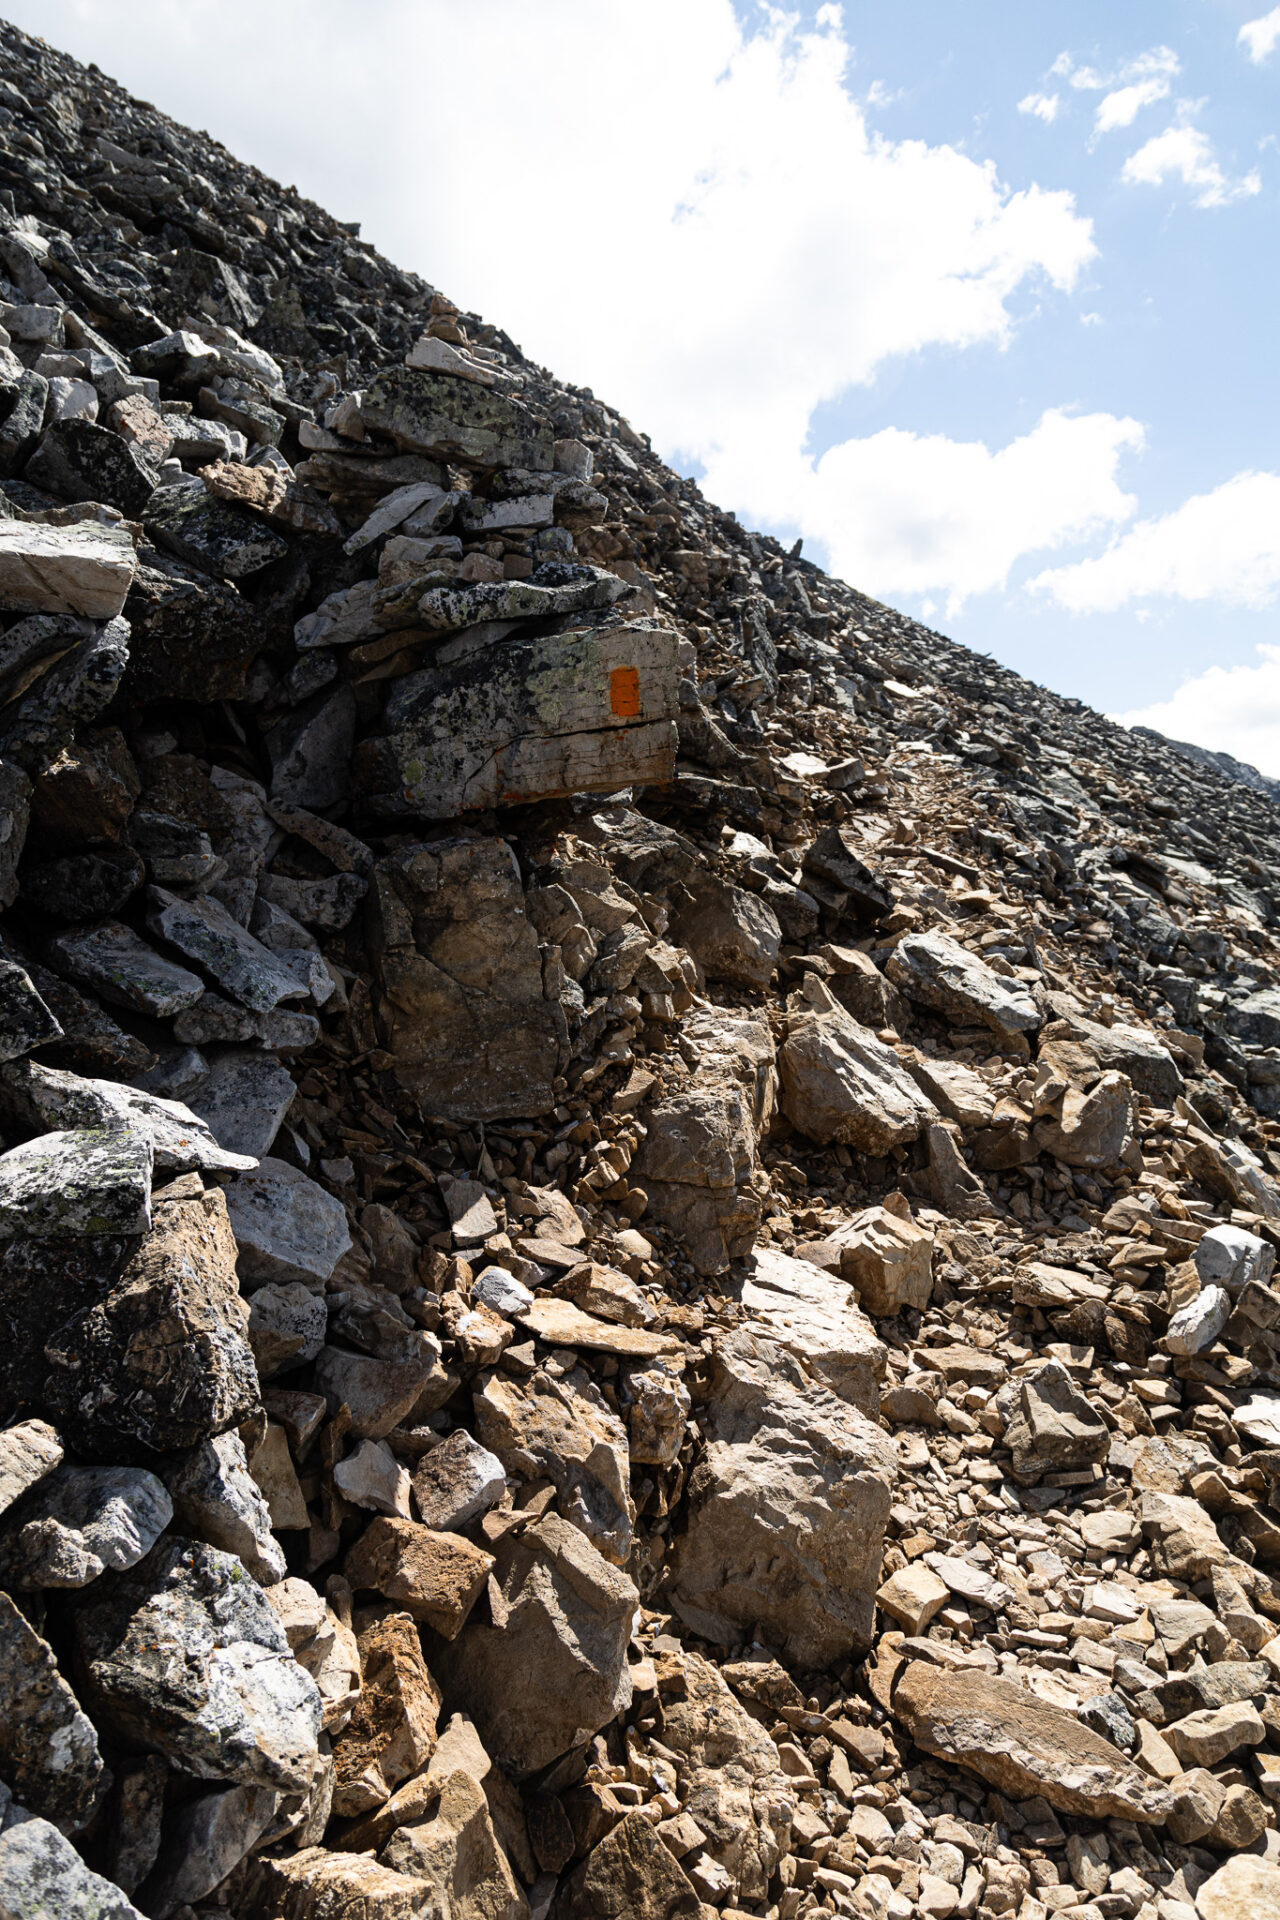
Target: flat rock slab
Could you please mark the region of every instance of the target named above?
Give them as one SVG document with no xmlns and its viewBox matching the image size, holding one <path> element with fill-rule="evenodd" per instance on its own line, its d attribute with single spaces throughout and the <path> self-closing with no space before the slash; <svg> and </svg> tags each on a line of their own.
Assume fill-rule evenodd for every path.
<svg viewBox="0 0 1280 1920">
<path fill-rule="evenodd" d="M 633 1359 L 647 1359 L 660 1355 L 671 1355 L 683 1352 L 683 1343 L 674 1336 L 602 1322 L 567 1301 L 539 1295 L 518 1318 L 521 1324 L 549 1345 L 581 1348 Z"/>
<path fill-rule="evenodd" d="M 739 1298 L 761 1332 L 795 1354 L 833 1391 L 875 1420 L 879 1406 L 879 1382 L 885 1370 L 886 1353 L 869 1320 L 858 1308 L 851 1285 L 804 1261 L 762 1246 L 747 1259 L 748 1272 Z"/>
<path fill-rule="evenodd" d="M 50 964 L 76 982 L 90 987 L 110 1004 L 158 1018 L 172 1018 L 195 1004 L 206 990 L 203 980 L 189 969 L 161 956 L 123 923 L 107 921 L 99 926 L 60 935 L 49 945 Z"/>
<path fill-rule="evenodd" d="M 216 1139 L 210 1127 L 187 1106 L 116 1081 L 96 1079 L 22 1060 L 0 1069 L 5 1093 L 31 1123 L 57 1129 L 123 1130 L 150 1136 L 156 1168 L 179 1173 L 197 1170 L 203 1172 L 244 1171 L 256 1164 L 256 1156 L 233 1151 Z"/>
<path fill-rule="evenodd" d="M 85 523 L 62 527 L 8 520 L 0 524 L 0 608 L 11 611 L 69 613 L 96 620 L 110 620 L 120 613 L 134 577 L 137 556 L 126 529 Z"/>
<path fill-rule="evenodd" d="M 1042 1795 L 1060 1813 L 1160 1824 L 1168 1817 L 1169 1794 L 1107 1741 L 1062 1709 L 1050 1705 L 1012 1681 L 976 1672 L 951 1673 L 921 1660 L 908 1664 L 894 1691 L 892 1711 L 916 1743 L 933 1756 L 965 1767 L 1016 1801 Z"/>
<path fill-rule="evenodd" d="M 254 1171 L 243 1174 L 225 1188 L 228 1212 L 239 1250 L 238 1272 L 247 1285 L 300 1283 L 320 1290 L 352 1242 L 343 1204 L 302 1171 L 283 1161 L 266 1156 Z"/>
<path fill-rule="evenodd" d="M 945 935 L 935 932 L 908 933 L 898 944 L 885 966 L 889 978 L 909 999 L 961 1024 L 982 1023 L 1001 1036 L 1033 1032 L 1043 1024 L 1043 1017 L 1026 986 L 997 974 L 988 964 Z"/>
<path fill-rule="evenodd" d="M 236 1170 L 250 1170 L 269 1152 L 297 1092 L 293 1076 L 277 1060 L 254 1049 L 231 1049 L 211 1060 L 208 1076 L 191 1095 L 193 1106 L 207 1129 Z"/>
<path fill-rule="evenodd" d="M 436 371 L 399 367 L 382 371 L 368 388 L 360 404 L 364 422 L 393 437 L 401 448 L 446 459 L 462 459 L 476 464 L 551 471 L 555 443 L 551 429 L 520 401 L 480 385 Z"/>
<path fill-rule="evenodd" d="M 354 762 L 356 786 L 376 811 L 431 820 L 450 820 L 463 813 L 573 794 L 665 783 L 673 777 L 677 747 L 678 635 L 664 624 L 614 619 L 575 632 L 510 640 L 479 650 L 456 662 L 422 669 L 393 684 L 384 716 L 385 734 L 361 744 Z"/>
<path fill-rule="evenodd" d="M 207 895 L 185 901 L 157 887 L 150 890 L 147 920 L 151 930 L 200 965 L 231 996 L 250 1009 L 266 1013 L 284 1001 L 305 997 L 297 979 L 276 957 L 232 917 L 221 903 Z"/>
<path fill-rule="evenodd" d="M 41 1235 L 141 1234 L 151 1225 L 152 1142 L 143 1127 L 116 1127 L 56 1129 L 0 1155 L 0 1240 Z"/>
</svg>

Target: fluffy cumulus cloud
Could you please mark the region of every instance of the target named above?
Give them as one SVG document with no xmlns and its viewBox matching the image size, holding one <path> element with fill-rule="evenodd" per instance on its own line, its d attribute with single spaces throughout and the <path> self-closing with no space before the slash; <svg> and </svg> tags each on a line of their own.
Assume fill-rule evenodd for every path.
<svg viewBox="0 0 1280 1920">
<path fill-rule="evenodd" d="M 1172 738 L 1190 740 L 1216 751 L 1227 751 L 1273 777 L 1280 777 L 1280 646 L 1259 645 L 1257 665 L 1215 666 L 1183 683 L 1168 700 L 1118 716 L 1123 725 L 1146 725 Z"/>
<path fill-rule="evenodd" d="M 1201 208 L 1219 208 L 1261 192 L 1261 175 L 1255 170 L 1233 181 L 1223 170 L 1208 136 L 1202 130 L 1186 124 L 1175 126 L 1149 140 L 1125 161 L 1121 176 L 1127 184 L 1161 185 L 1169 179 L 1178 178 L 1195 193 L 1195 205 Z"/>
<path fill-rule="evenodd" d="M 1142 53 L 1108 73 L 1088 66 L 1077 66 L 1069 53 L 1060 54 L 1051 71 L 1078 91 L 1099 92 L 1104 96 L 1095 109 L 1094 135 L 1131 126 L 1142 109 L 1169 97 L 1173 81 L 1181 70 L 1177 54 L 1170 47 L 1158 46 Z"/>
<path fill-rule="evenodd" d="M 1090 225 L 1068 192 L 1005 184 L 994 166 L 948 145 L 887 138 L 868 124 L 840 7 L 825 4 L 808 25 L 786 8 L 763 8 L 748 26 L 729 0 L 649 0 L 643 8 L 602 0 L 380 0 L 376 34 L 345 0 L 132 0 L 13 0 L 8 16 L 90 59 L 335 211 L 364 214 L 369 238 L 461 301 L 499 321 L 536 357 L 620 407 L 671 457 L 705 466 L 708 491 L 726 504 L 826 538 L 839 564 L 862 569 L 883 548 L 897 557 L 873 577 L 960 596 L 1003 578 L 1017 549 L 1012 532 L 968 550 L 978 519 L 970 497 L 953 534 L 929 468 L 945 455 L 962 493 L 971 481 L 1013 511 L 1011 524 L 1040 548 L 1116 515 L 1109 450 L 1128 425 L 1047 424 L 1000 453 L 897 436 L 807 454 L 814 415 L 894 357 L 1008 341 L 1014 297 L 1029 289 L 1071 290 L 1096 253 Z M 1045 502 L 1023 508 L 1013 474 L 1059 434 L 1079 455 L 1067 480 L 1044 468 Z M 893 461 L 893 486 L 880 496 L 868 476 L 877 457 Z M 875 514 L 877 541 L 849 528 L 849 514 Z"/>
<path fill-rule="evenodd" d="M 1018 101 L 1018 113 L 1032 116 L 1050 125 L 1057 117 L 1060 106 L 1060 96 L 1056 93 L 1031 92 Z"/>
<path fill-rule="evenodd" d="M 1166 598 L 1188 602 L 1216 601 L 1255 610 L 1270 607 L 1280 598 L 1280 474 L 1246 471 L 1210 492 L 1194 496 L 1166 515 L 1138 521 L 1095 558 L 1039 573 L 1030 583 L 1031 589 L 1078 613 L 1111 612 L 1128 605 Z"/>
<path fill-rule="evenodd" d="M 1117 483 L 1117 466 L 1123 454 L 1142 445 L 1142 429 L 1136 421 L 1102 413 L 1074 415 L 1048 411 L 1032 430 L 1001 448 L 890 429 L 833 447 L 807 472 L 788 475 L 785 490 L 800 501 L 805 528 L 826 542 L 836 571 L 882 597 L 944 593 L 949 616 L 960 611 L 966 599 L 1004 586 L 1018 559 L 1106 531 L 1131 516 L 1137 504 Z"/>
<path fill-rule="evenodd" d="M 1265 15 L 1245 23 L 1239 30 L 1238 42 L 1245 47 L 1249 58 L 1254 64 L 1260 64 L 1267 60 L 1280 42 L 1280 7 L 1276 7 Z"/>
</svg>

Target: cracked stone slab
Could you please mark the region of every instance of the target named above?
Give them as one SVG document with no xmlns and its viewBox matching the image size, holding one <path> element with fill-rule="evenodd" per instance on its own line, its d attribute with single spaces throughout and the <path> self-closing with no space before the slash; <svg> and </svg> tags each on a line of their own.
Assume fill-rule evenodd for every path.
<svg viewBox="0 0 1280 1920">
<path fill-rule="evenodd" d="M 185 901 L 157 887 L 150 890 L 147 922 L 151 930 L 201 966 L 227 993 L 254 1011 L 268 1012 L 282 1001 L 304 997 L 295 977 L 279 963 L 275 956 L 233 918 L 222 904 L 208 895 Z"/>
<path fill-rule="evenodd" d="M 0 1155 L 0 1239 L 51 1234 L 133 1234 L 146 1232 L 151 1222 L 152 1144 L 144 1128 L 115 1126 L 51 1131 Z"/>
<path fill-rule="evenodd" d="M 291 1074 L 272 1057 L 259 1051 L 234 1049 L 210 1059 L 208 1076 L 191 1095 L 193 1107 L 235 1169 L 247 1171 L 268 1154 L 297 1090 Z"/>
<path fill-rule="evenodd" d="M 245 1285 L 298 1282 L 320 1290 L 352 1243 L 345 1207 L 304 1172 L 283 1161 L 266 1156 L 255 1171 L 240 1176 L 225 1189 L 229 1214 L 239 1249 L 238 1270 Z"/>
<path fill-rule="evenodd" d="M 0 1102 L 18 1111 L 31 1126 L 111 1129 L 145 1133 L 152 1141 L 155 1167 L 176 1172 L 246 1171 L 256 1163 L 257 1155 L 238 1152 L 221 1144 L 205 1121 L 184 1104 L 117 1082 L 86 1077 L 22 1060 L 0 1069 Z"/>
<path fill-rule="evenodd" d="M 200 976 L 162 956 L 122 923 L 107 921 L 96 927 L 71 931 L 54 938 L 49 947 L 50 964 L 76 982 L 91 988 L 110 1004 L 159 1018 L 171 1018 L 195 1004 L 205 990 Z"/>
</svg>

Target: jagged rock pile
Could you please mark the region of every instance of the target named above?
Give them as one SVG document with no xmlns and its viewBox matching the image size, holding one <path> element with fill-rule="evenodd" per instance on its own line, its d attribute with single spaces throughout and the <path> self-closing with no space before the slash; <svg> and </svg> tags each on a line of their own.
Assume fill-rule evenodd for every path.
<svg viewBox="0 0 1280 1920">
<path fill-rule="evenodd" d="M 1280 1913 L 1280 1298 L 1273 1269 L 1280 1238 L 1280 814 L 1266 794 L 1037 689 L 857 594 L 709 505 L 620 418 L 313 208 L 34 40 L 0 32 L 0 1785 L 0 1916 L 164 1920 L 700 1920 L 852 1913 L 869 1920 L 1210 1920 Z"/>
</svg>

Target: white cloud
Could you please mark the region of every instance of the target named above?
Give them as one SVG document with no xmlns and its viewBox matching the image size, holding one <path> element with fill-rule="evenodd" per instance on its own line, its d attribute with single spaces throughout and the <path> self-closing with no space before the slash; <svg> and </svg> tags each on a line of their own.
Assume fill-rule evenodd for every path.
<svg viewBox="0 0 1280 1920">
<path fill-rule="evenodd" d="M 1029 583 L 1032 590 L 1050 595 L 1059 605 L 1078 613 L 1110 612 L 1136 601 L 1165 597 L 1191 602 L 1215 601 L 1253 609 L 1271 607 L 1280 595 L 1280 474 L 1245 471 L 1208 493 L 1192 497 L 1170 513 L 1137 523 L 1098 557 L 1041 573 Z"/>
<path fill-rule="evenodd" d="M 643 7 L 589 0 L 380 0 L 376 34 L 348 0 L 10 0 L 6 15 L 104 69 L 345 218 L 361 214 L 376 245 L 508 329 L 530 354 L 624 410 L 670 458 L 704 463 L 711 497 L 827 539 L 846 565 L 872 550 L 841 535 L 841 514 L 872 507 L 863 442 L 813 461 L 805 454 L 814 415 L 896 356 L 1009 342 L 1012 297 L 1031 286 L 1069 290 L 1096 254 L 1091 225 L 1068 192 L 1004 184 L 994 166 L 946 145 L 879 135 L 846 80 L 852 54 L 839 7 L 824 5 L 811 28 L 776 5 L 747 28 L 729 0 L 651 0 Z M 972 562 L 944 531 L 923 539 L 937 556 L 878 570 L 878 580 L 920 578 L 961 596 L 1003 576 L 1020 539 L 1051 546 L 1066 526 L 1116 519 L 1108 460 L 1079 458 L 1079 475 L 1100 492 L 1033 511 L 1006 488 L 1018 535 L 988 536 Z M 905 555 L 941 510 L 924 443 L 902 435 L 892 514 L 877 508 L 876 522 L 892 554 Z M 1010 474 L 1022 456 L 976 449 L 975 471 Z M 1079 452 L 1086 429 L 1074 422 L 1065 438 Z"/>
<path fill-rule="evenodd" d="M 1183 684 L 1169 699 L 1117 717 L 1123 725 L 1150 727 L 1174 739 L 1188 740 L 1216 751 L 1226 751 L 1274 777 L 1280 777 L 1280 645 L 1259 645 L 1259 665 L 1213 666 Z"/>
<path fill-rule="evenodd" d="M 1250 60 L 1257 65 L 1265 61 L 1280 43 L 1280 6 L 1269 13 L 1242 25 L 1238 34 L 1238 43 L 1245 46 Z"/>
<path fill-rule="evenodd" d="M 1100 134 L 1132 125 L 1143 108 L 1167 98 L 1171 90 L 1170 81 L 1165 78 L 1148 78 L 1109 92 L 1098 105 L 1095 115 L 1095 133 Z"/>
<path fill-rule="evenodd" d="M 1180 177 L 1185 185 L 1196 190 L 1195 205 L 1202 208 L 1218 208 L 1257 194 L 1261 189 L 1261 177 L 1256 169 L 1232 182 L 1217 160 L 1212 143 L 1200 128 L 1180 124 L 1149 140 L 1125 161 L 1121 178 L 1128 184 L 1162 185 L 1169 177 Z"/>
<path fill-rule="evenodd" d="M 1122 454 L 1143 444 L 1140 424 L 1105 413 L 1076 415 L 1052 409 L 1026 434 L 994 451 L 980 441 L 966 442 L 890 429 L 831 448 L 812 467 L 780 476 L 779 498 L 771 497 L 769 476 L 741 476 L 739 491 L 767 513 L 786 499 L 798 502 L 804 530 L 826 543 L 835 570 L 876 595 L 945 595 L 949 615 L 959 612 L 967 598 L 1002 587 L 1019 558 L 1089 537 L 1132 516 L 1137 502 L 1120 488 L 1115 473 Z"/>
<path fill-rule="evenodd" d="M 1034 116 L 1047 124 L 1052 123 L 1058 115 L 1061 100 L 1057 93 L 1049 94 L 1033 92 L 1026 95 L 1018 104 L 1018 111 L 1023 114 Z"/>
</svg>

